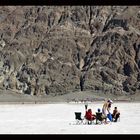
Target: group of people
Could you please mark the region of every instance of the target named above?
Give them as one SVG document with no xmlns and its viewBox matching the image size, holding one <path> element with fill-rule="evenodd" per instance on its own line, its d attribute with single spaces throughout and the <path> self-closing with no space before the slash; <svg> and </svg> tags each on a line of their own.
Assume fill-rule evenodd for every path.
<svg viewBox="0 0 140 140">
<path fill-rule="evenodd" d="M 99 113 L 101 114 L 101 119 L 102 117 L 101 121 L 104 121 L 105 124 L 109 123 L 107 122 L 107 118 L 112 122 L 117 122 L 118 118 L 120 117 L 120 113 L 118 109 L 116 108 L 118 107 L 114 107 L 113 113 L 111 113 L 111 106 L 113 102 L 111 101 L 113 100 L 108 99 L 110 100 L 108 100 L 104 103 L 102 108 L 102 113 L 100 108 L 98 108 L 96 115 L 92 113 L 92 110 L 91 109 L 87 109 L 88 107 L 87 103 L 85 106 L 86 113 L 85 111 L 85 118 L 90 121 L 95 120 L 97 116 L 96 117 L 97 113 Z"/>
</svg>

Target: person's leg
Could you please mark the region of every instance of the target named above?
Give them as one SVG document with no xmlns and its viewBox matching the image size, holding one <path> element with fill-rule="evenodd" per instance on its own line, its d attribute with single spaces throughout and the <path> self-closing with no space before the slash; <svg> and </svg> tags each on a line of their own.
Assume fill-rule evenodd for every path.
<svg viewBox="0 0 140 140">
<path fill-rule="evenodd" d="M 115 117 L 114 119 L 114 114 L 112 114 L 112 121 L 114 121 Z"/>
<path fill-rule="evenodd" d="M 105 114 L 104 117 L 105 122 L 103 123 L 108 124 L 107 120 L 107 116 Z"/>
<path fill-rule="evenodd" d="M 114 115 L 112 113 L 112 118 L 114 118 Z"/>
<path fill-rule="evenodd" d="M 105 124 L 108 124 L 107 119 L 106 117 L 105 120 Z"/>
<path fill-rule="evenodd" d="M 104 123 L 108 124 L 107 123 L 107 118 L 106 114 L 102 113 L 102 117 L 104 121 Z"/>
<path fill-rule="evenodd" d="M 89 118 L 88 120 L 88 124 L 92 124 L 92 118 Z"/>
<path fill-rule="evenodd" d="M 113 122 L 117 122 L 118 118 L 119 118 L 119 114 L 117 114 L 115 118 L 115 121 Z"/>
</svg>

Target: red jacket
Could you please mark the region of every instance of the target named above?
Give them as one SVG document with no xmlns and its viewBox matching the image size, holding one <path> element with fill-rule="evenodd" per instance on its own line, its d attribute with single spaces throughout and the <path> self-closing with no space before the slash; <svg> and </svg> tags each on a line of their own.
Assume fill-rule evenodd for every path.
<svg viewBox="0 0 140 140">
<path fill-rule="evenodd" d="M 88 120 L 93 120 L 95 118 L 93 114 L 92 115 L 92 111 L 86 111 L 85 118 Z"/>
</svg>

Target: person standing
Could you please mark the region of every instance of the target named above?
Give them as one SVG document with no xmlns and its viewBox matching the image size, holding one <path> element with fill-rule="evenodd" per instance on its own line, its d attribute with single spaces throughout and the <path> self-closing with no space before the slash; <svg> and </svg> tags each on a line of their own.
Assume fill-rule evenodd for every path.
<svg viewBox="0 0 140 140">
<path fill-rule="evenodd" d="M 109 100 L 106 101 L 103 105 L 102 112 L 105 118 L 106 117 L 107 118 L 108 117 L 110 121 L 112 121 L 112 117 L 109 116 L 111 116 L 110 113 L 111 115 L 110 111 L 112 102 L 113 101 L 109 99 Z M 107 123 L 107 119 L 106 118 L 105 123 Z"/>
</svg>

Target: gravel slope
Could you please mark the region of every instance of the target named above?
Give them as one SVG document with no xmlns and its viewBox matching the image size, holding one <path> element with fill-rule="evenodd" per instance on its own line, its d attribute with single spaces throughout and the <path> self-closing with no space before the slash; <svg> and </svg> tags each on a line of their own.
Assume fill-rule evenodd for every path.
<svg viewBox="0 0 140 140">
<path fill-rule="evenodd" d="M 68 93 L 63 95 L 59 95 L 59 96 L 55 94 L 52 96 L 53 95 L 39 96 L 33 96 L 25 94 L 21 94 L 10 91 L 6 91 L 6 90 L 4 91 L 0 91 L 0 102 L 3 103 L 13 103 L 11 102 L 20 103 L 26 103 L 24 102 L 30 103 L 49 102 L 60 102 L 81 101 L 86 101 L 84 100 L 93 101 L 101 101 L 105 99 L 109 98 L 115 101 L 115 100 L 118 101 L 118 100 L 123 101 L 140 101 L 140 96 L 136 95 L 126 96 L 119 96 L 119 97 L 114 95 L 108 94 L 104 95 L 106 94 L 98 93 L 94 93 L 90 91 L 78 92 Z"/>
</svg>

